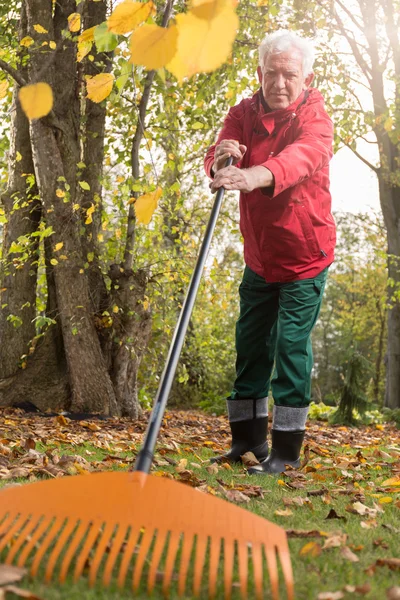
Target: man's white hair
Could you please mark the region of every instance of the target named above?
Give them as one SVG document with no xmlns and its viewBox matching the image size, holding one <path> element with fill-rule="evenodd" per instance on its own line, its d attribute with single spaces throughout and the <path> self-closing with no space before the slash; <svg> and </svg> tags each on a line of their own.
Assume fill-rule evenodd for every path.
<svg viewBox="0 0 400 600">
<path fill-rule="evenodd" d="M 303 58 L 303 74 L 306 78 L 312 71 L 315 56 L 315 52 L 313 44 L 309 39 L 302 38 L 293 32 L 284 30 L 280 30 L 270 34 L 267 34 L 259 46 L 259 65 L 263 68 L 265 57 L 272 53 L 279 53 L 284 52 L 292 48 L 299 50 Z"/>
</svg>

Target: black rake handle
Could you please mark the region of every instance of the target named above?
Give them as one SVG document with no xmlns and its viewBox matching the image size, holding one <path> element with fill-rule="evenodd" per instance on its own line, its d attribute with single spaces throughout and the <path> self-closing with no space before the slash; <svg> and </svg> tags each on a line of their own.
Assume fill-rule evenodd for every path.
<svg viewBox="0 0 400 600">
<path fill-rule="evenodd" d="M 201 279 L 202 274 L 211 243 L 224 195 L 225 190 L 222 186 L 217 192 L 204 238 L 181 311 L 174 333 L 164 370 L 161 379 L 147 429 L 143 446 L 136 459 L 133 470 L 149 473 L 153 459 L 156 442 L 161 426 L 171 388 L 193 309 Z M 233 158 L 229 157 L 225 164 L 226 168 L 232 164 Z"/>
</svg>

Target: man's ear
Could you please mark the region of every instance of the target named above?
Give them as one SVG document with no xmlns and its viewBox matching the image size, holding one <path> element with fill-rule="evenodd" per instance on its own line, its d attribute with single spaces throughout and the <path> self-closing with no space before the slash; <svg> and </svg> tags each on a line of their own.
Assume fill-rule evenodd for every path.
<svg viewBox="0 0 400 600">
<path fill-rule="evenodd" d="M 310 73 L 305 79 L 304 81 L 303 88 L 305 89 L 309 87 L 314 79 L 314 73 Z"/>
<path fill-rule="evenodd" d="M 260 66 L 258 66 L 257 69 L 257 73 L 259 81 L 259 82 L 262 86 L 262 71 Z"/>
</svg>

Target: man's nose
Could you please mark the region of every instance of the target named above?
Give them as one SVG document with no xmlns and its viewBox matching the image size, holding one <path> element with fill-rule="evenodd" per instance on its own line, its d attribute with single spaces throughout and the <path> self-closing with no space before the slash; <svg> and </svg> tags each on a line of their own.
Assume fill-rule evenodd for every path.
<svg viewBox="0 0 400 600">
<path fill-rule="evenodd" d="M 284 77 L 280 74 L 277 74 L 274 79 L 274 87 L 277 89 L 283 89 L 285 86 L 285 81 Z"/>
</svg>

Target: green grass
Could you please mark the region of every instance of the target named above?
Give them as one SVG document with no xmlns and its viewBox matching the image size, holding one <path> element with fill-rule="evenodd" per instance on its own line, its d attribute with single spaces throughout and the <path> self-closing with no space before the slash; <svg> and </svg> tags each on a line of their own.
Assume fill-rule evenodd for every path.
<svg viewBox="0 0 400 600">
<path fill-rule="evenodd" d="M 242 466 L 236 466 L 231 469 L 220 468 L 216 476 L 207 472 L 208 463 L 199 463 L 214 454 L 209 450 L 196 448 L 196 456 L 188 452 L 178 454 L 168 453 L 168 457 L 178 462 L 184 458 L 188 461 L 186 468 L 214 489 L 220 490 L 217 478 L 224 482 L 225 487 L 243 484 L 261 486 L 264 490 L 264 499 L 256 498 L 241 506 L 289 530 L 319 530 L 324 537 L 300 538 L 290 538 L 289 543 L 295 579 L 296 600 L 315 600 L 320 592 L 343 590 L 344 586 L 362 586 L 368 583 L 372 589 L 364 597 L 375 600 L 386 599 L 386 588 L 399 584 L 399 571 L 392 571 L 386 566 L 378 566 L 373 574 L 365 572 L 367 568 L 376 563 L 377 559 L 399 557 L 399 535 L 382 525 L 400 529 L 399 492 L 375 492 L 384 480 L 393 477 L 391 465 L 379 467 L 368 448 L 361 449 L 366 462 L 356 471 L 348 470 L 349 474 L 358 473 L 364 478 L 356 482 L 356 489 L 366 497 L 363 502 L 370 507 L 382 497 L 392 497 L 393 501 L 389 504 L 381 504 L 383 511 L 376 518 L 376 526 L 365 530 L 360 523 L 369 519 L 345 511 L 355 496 L 333 493 L 338 487 L 337 475 L 342 477 L 341 487 L 345 488 L 346 480 L 351 483 L 352 479 L 339 471 L 324 471 L 325 481 L 312 480 L 312 473 L 306 474 L 306 485 L 304 489 L 291 489 L 286 486 L 291 480 L 283 476 L 247 476 Z M 45 600 L 95 600 L 106 599 L 121 600 L 132 597 L 132 592 L 127 588 L 121 591 L 115 588 L 105 589 L 100 586 L 90 589 L 85 578 L 75 584 L 70 581 L 63 585 L 55 583 L 44 585 L 40 578 L 33 580 L 27 576 L 19 585 L 32 591 Z M 350 562 L 341 555 L 341 548 L 336 547 L 324 550 L 314 557 L 310 554 L 301 555 L 300 551 L 310 541 L 322 546 L 328 535 L 335 532 L 347 534 L 346 545 L 359 557 L 359 562 Z M 78 446 L 57 447 L 58 454 L 79 454 L 90 461 L 101 461 L 109 452 L 86 443 Z M 309 498 L 313 505 L 291 506 L 292 516 L 277 516 L 274 511 L 285 509 L 283 499 L 295 497 Z M 327 459 L 321 457 L 318 462 L 323 466 L 329 466 L 336 455 L 354 457 L 357 451 L 349 447 L 335 448 Z M 324 487 L 328 490 L 324 497 L 330 496 L 330 504 L 324 503 L 322 496 L 308 496 L 307 493 Z M 160 464 L 157 469 L 177 476 L 176 466 Z M 331 507 L 344 519 L 326 519 Z M 136 597 L 147 597 L 144 585 Z M 172 585 L 171 598 L 176 598 L 176 582 Z M 159 586 L 153 596 L 157 599 L 162 597 Z M 219 586 L 217 598 L 223 598 L 223 588 Z M 358 598 L 357 594 L 345 593 L 345 598 Z M 163 462 L 165 457 L 156 454 L 156 460 Z M 238 589 L 234 589 L 233 599 L 239 597 Z M 43 451 L 49 448 L 42 445 L 36 449 Z M 254 590 L 250 587 L 250 597 L 254 597 Z M 192 597 L 188 587 L 186 598 Z M 200 468 L 190 463 L 202 464 Z M 318 554 L 319 548 L 315 545 L 314 549 Z M 121 453 L 122 457 L 130 453 Z M 378 497 L 370 496 L 377 493 Z"/>
</svg>

